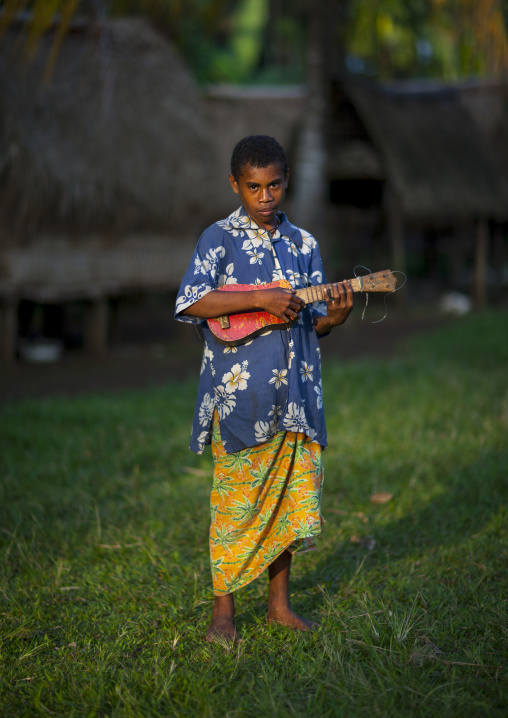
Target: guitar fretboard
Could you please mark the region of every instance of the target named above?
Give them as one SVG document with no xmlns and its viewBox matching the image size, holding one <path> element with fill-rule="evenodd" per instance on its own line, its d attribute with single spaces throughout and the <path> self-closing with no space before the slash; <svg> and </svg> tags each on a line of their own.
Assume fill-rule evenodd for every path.
<svg viewBox="0 0 508 718">
<path fill-rule="evenodd" d="M 329 299 L 328 298 L 328 289 L 332 287 L 332 284 L 325 284 L 323 285 L 312 286 L 305 288 L 296 290 L 296 295 L 302 299 L 307 304 L 313 303 Z M 362 287 L 361 278 L 354 278 L 349 281 L 352 287 L 353 292 L 362 291 Z"/>
</svg>

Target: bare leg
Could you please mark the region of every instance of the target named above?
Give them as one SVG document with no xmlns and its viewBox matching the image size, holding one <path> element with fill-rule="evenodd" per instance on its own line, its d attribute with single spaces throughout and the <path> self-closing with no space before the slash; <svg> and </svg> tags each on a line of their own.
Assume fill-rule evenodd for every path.
<svg viewBox="0 0 508 718">
<path fill-rule="evenodd" d="M 212 620 L 206 634 L 206 640 L 210 642 L 221 639 L 232 642 L 236 639 L 236 629 L 234 619 L 235 615 L 234 600 L 233 594 L 221 596 L 215 596 L 215 602 L 213 610 Z"/>
<path fill-rule="evenodd" d="M 314 630 L 317 626 L 317 624 L 300 616 L 291 609 L 289 601 L 289 582 L 292 554 L 288 551 L 284 551 L 269 567 L 269 589 L 268 612 L 268 621 L 271 623 L 276 623 L 291 627 L 303 631 Z"/>
</svg>

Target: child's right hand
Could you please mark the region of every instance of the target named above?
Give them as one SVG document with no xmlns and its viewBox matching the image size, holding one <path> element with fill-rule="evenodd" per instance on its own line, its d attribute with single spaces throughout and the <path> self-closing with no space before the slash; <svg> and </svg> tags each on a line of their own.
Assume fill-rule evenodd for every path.
<svg viewBox="0 0 508 718">
<path fill-rule="evenodd" d="M 292 321 L 298 318 L 302 308 L 305 306 L 305 302 L 295 294 L 295 290 L 291 289 L 277 288 L 272 288 L 264 290 L 258 290 L 255 292 L 256 298 L 256 303 L 259 304 L 259 308 L 277 317 L 285 322 Z"/>
</svg>

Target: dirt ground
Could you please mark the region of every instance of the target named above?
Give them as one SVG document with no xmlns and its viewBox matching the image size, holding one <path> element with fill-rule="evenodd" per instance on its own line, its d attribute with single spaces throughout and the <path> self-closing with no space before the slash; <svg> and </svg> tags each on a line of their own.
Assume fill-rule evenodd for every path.
<svg viewBox="0 0 508 718">
<path fill-rule="evenodd" d="M 22 363 L 0 365 L 0 404 L 33 398 L 111 393 L 160 385 L 198 375 L 201 360 L 202 340 L 194 327 L 174 322 L 170 311 L 162 316 L 158 316 L 130 313 L 106 356 L 100 359 L 87 356 L 82 350 L 67 351 L 60 361 L 48 364 Z M 433 311 L 403 310 L 391 306 L 388 316 L 381 323 L 371 323 L 383 315 L 385 309 L 380 306 L 369 307 L 365 320 L 361 319 L 362 308 L 357 307 L 345 325 L 334 330 L 322 343 L 323 360 L 352 361 L 360 357 L 388 358 L 396 355 L 402 341 L 413 334 L 425 332 L 451 319 Z"/>
</svg>

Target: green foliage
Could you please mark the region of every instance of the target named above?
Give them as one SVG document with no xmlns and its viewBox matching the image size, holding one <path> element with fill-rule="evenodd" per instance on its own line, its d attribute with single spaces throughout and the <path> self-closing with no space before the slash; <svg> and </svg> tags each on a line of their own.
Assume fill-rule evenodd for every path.
<svg viewBox="0 0 508 718">
<path fill-rule="evenodd" d="M 109 16 L 141 14 L 151 18 L 170 36 L 185 58 L 199 82 L 301 82 L 305 79 L 306 44 L 310 12 L 317 11 L 302 0 L 183 0 L 0 0 L 0 34 L 18 12 L 28 11 L 31 19 L 24 31 L 28 57 L 36 52 L 41 37 L 53 23 L 57 24 L 53 52 L 46 75 L 51 73 L 60 45 L 73 17 L 78 13 L 87 13 L 99 20 Z M 383 79 L 429 77 L 449 80 L 472 75 L 500 75 L 508 70 L 508 45 L 506 29 L 508 14 L 506 0 L 329 0 L 323 6 L 326 42 L 342 47 L 349 68 Z"/>
<path fill-rule="evenodd" d="M 506 18 L 503 22 L 504 0 L 385 0 L 351 0 L 348 5 L 349 17 L 345 46 L 351 63 L 360 69 L 381 79 L 428 77 L 451 80 L 466 76 L 500 74 L 508 70 L 508 49 L 506 31 Z"/>
<path fill-rule="evenodd" d="M 0 0 L 0 32 L 5 29 L 17 14 L 25 11 L 28 22 L 20 32 L 24 36 L 28 58 L 36 53 L 42 35 L 53 25 L 57 27 L 54 43 L 54 51 L 47 74 L 51 73 L 63 36 L 69 29 L 71 20 L 79 11 L 100 21 L 109 16 L 141 15 L 151 18 L 168 34 L 187 60 L 197 79 L 201 81 L 221 81 L 240 82 L 250 79 L 259 63 L 263 34 L 268 18 L 268 0 L 154 0 L 76 0 Z"/>
<path fill-rule="evenodd" d="M 316 552 L 295 558 L 292 583 L 294 608 L 321 621 L 320 632 L 304 636 L 265 623 L 266 582 L 261 578 L 238 593 L 238 622 L 242 642 L 229 649 L 203 641 L 212 603 L 207 534 L 211 458 L 191 454 L 187 448 L 196 382 L 118 396 L 32 401 L 4 407 L 1 413 L 0 574 L 0 714 L 8 716 L 320 716 L 486 716 L 505 718 L 508 686 L 507 564 L 508 416 L 506 312 L 492 312 L 452 321 L 443 329 L 420 337 L 393 361 L 324 365 L 324 391 L 331 447 L 325 452 L 324 531 Z M 372 492 L 393 493 L 392 501 L 379 505 L 369 501 Z"/>
<path fill-rule="evenodd" d="M 111 11 L 113 15 L 140 13 L 150 16 L 168 33 L 179 48 L 199 81 L 208 82 L 242 82 L 248 80 L 257 66 L 261 49 L 262 35 L 268 19 L 268 0 L 188 0 L 184 3 L 177 0 L 113 0 Z"/>
</svg>

